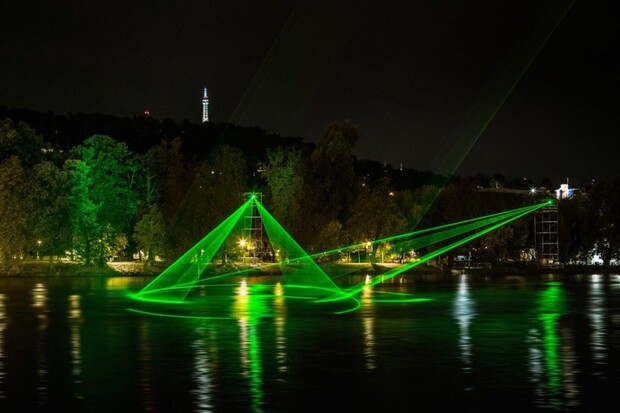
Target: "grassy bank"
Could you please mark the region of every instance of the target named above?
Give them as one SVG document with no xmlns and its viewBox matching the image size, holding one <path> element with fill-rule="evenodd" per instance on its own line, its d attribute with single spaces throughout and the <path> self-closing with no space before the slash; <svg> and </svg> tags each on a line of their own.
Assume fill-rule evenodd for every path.
<svg viewBox="0 0 620 413">
<path fill-rule="evenodd" d="M 66 261 L 57 261 L 52 263 L 44 260 L 23 261 L 20 270 L 0 275 L 27 276 L 150 276 L 158 275 L 168 267 L 166 263 L 154 263 L 148 264 L 142 261 L 133 261 L 111 262 L 102 267 L 96 266 L 88 266 L 78 263 Z M 466 269 L 465 272 L 492 275 L 531 275 L 548 273 L 557 274 L 588 274 L 605 273 L 620 274 L 620 266 L 584 265 L 564 265 L 557 268 L 540 268 L 529 263 L 510 262 L 506 263 L 495 263 L 488 269 Z M 398 267 L 400 264 L 390 263 L 377 263 L 373 265 L 369 263 L 330 263 L 319 264 L 329 276 L 354 275 L 377 275 Z M 424 264 L 402 271 L 402 274 L 439 274 L 445 271 L 436 267 Z M 280 272 L 279 266 L 275 265 L 249 271 L 247 274 L 258 275 L 273 275 Z M 228 265 L 225 267 L 217 268 L 216 272 L 222 274 L 230 273 L 243 269 L 239 266 Z"/>
</svg>

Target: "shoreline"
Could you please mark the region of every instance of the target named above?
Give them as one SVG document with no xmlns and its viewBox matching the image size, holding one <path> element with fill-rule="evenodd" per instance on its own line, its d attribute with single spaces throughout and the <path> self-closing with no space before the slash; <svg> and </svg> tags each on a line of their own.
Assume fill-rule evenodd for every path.
<svg viewBox="0 0 620 413">
<path fill-rule="evenodd" d="M 48 261 L 29 261 L 24 263 L 21 269 L 16 273 L 0 273 L 0 277 L 60 276 L 65 277 L 155 277 L 160 275 L 168 266 L 161 263 L 152 264 L 147 267 L 145 262 L 133 261 L 108 262 L 104 267 L 91 266 L 70 262 L 56 262 L 52 264 Z M 620 274 L 620 266 L 586 265 L 565 265 L 555 268 L 536 267 L 527 263 L 503 263 L 489 268 L 462 268 L 443 269 L 423 264 L 404 271 L 398 275 L 413 275 L 417 274 L 432 275 L 457 275 L 461 274 L 495 276 L 507 276 L 511 275 L 520 276 L 554 274 L 561 275 L 584 274 Z M 333 271 L 344 271 L 345 276 L 371 275 L 376 276 L 398 267 L 401 264 L 385 263 L 330 263 L 324 266 L 329 274 Z M 272 276 L 280 272 L 264 271 L 251 268 L 247 276 Z"/>
</svg>

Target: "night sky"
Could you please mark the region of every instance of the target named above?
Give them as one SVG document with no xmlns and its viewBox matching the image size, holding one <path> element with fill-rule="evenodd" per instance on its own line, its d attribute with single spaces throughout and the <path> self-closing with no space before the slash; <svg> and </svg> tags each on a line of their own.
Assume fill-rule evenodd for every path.
<svg viewBox="0 0 620 413">
<path fill-rule="evenodd" d="M 620 67 L 619 8 L 614 1 L 476 0 L 376 1 L 279 0 L 124 1 L 56 1 L 0 0 L 0 105 L 62 114 L 79 112 L 134 116 L 148 109 L 155 118 L 200 122 L 202 87 L 209 89 L 211 121 L 259 127 L 268 131 L 317 143 L 330 122 L 346 118 L 359 126 L 362 134 L 355 151 L 357 157 L 432 172 L 464 175 L 501 173 L 507 178 L 551 179 L 555 183 L 582 184 L 620 171 L 616 158 L 620 155 L 619 77 Z"/>
</svg>

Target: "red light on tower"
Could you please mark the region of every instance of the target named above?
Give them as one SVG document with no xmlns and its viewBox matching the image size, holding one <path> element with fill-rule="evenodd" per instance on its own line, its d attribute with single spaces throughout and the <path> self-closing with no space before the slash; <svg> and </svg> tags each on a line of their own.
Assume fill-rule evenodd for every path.
<svg viewBox="0 0 620 413">
<path fill-rule="evenodd" d="M 145 117 L 150 117 L 151 114 L 149 110 L 144 110 L 144 112 L 143 112 Z"/>
</svg>

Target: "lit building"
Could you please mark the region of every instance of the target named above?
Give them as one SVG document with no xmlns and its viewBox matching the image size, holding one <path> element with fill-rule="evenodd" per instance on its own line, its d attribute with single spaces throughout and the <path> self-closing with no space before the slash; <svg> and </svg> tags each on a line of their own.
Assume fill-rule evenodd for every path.
<svg viewBox="0 0 620 413">
<path fill-rule="evenodd" d="M 557 200 L 571 198 L 574 196 L 574 190 L 573 188 L 569 188 L 568 183 L 566 184 L 561 184 L 559 189 L 555 189 Z"/>
<path fill-rule="evenodd" d="M 203 92 L 202 103 L 202 109 L 203 107 L 202 116 L 202 122 L 205 123 L 209 121 L 208 110 L 209 99 L 208 97 L 207 88 L 205 87 Z"/>
</svg>

